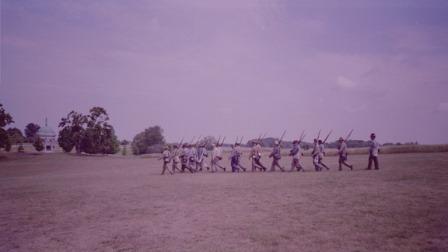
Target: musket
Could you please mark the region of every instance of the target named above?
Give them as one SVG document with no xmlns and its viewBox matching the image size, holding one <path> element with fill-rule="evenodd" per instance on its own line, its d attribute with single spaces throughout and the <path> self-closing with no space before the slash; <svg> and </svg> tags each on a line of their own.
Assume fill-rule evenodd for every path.
<svg viewBox="0 0 448 252">
<path fill-rule="evenodd" d="M 219 145 L 219 144 L 221 137 L 220 135 L 217 141 L 217 145 Z"/>
<path fill-rule="evenodd" d="M 348 134 L 346 138 L 345 139 L 346 143 L 348 141 L 352 134 L 354 130 L 352 129 Z"/>
<path fill-rule="evenodd" d="M 200 136 L 197 141 L 196 140 L 195 146 L 197 146 L 201 140 L 202 136 L 201 134 Z"/>
<path fill-rule="evenodd" d="M 316 140 L 317 139 L 318 141 L 321 133 L 321 130 L 319 130 Z"/>
<path fill-rule="evenodd" d="M 220 145 L 221 147 L 223 145 L 226 138 L 225 136 L 224 136 L 222 141 Z M 219 142 L 218 141 L 218 143 L 219 143 Z"/>
<path fill-rule="evenodd" d="M 331 130 L 326 137 L 323 142 L 323 143 L 327 143 L 326 142 L 331 134 L 333 130 Z"/>
<path fill-rule="evenodd" d="M 305 135 L 305 130 L 303 130 L 299 138 L 299 141 L 302 141 L 304 139 Z"/>
<path fill-rule="evenodd" d="M 194 144 L 193 143 L 196 138 L 195 136 L 191 139 L 190 144 Z"/>
<path fill-rule="evenodd" d="M 183 137 L 177 146 L 178 146 L 177 150 L 173 151 L 173 152 L 171 156 L 171 158 L 175 156 L 179 151 L 182 147 L 183 141 L 184 141 L 184 137 Z"/>
<path fill-rule="evenodd" d="M 239 145 L 241 145 L 243 140 L 243 136 L 242 136 L 239 142 Z"/>
<path fill-rule="evenodd" d="M 285 129 L 279 140 L 279 145 L 281 143 L 286 133 L 286 131 Z"/>
</svg>

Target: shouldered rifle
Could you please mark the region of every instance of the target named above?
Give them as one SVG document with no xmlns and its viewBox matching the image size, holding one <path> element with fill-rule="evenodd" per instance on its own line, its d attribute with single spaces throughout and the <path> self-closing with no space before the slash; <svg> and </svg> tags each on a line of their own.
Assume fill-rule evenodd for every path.
<svg viewBox="0 0 448 252">
<path fill-rule="evenodd" d="M 279 146 L 281 144 L 286 133 L 286 131 L 285 129 L 281 136 L 279 140 Z"/>
<path fill-rule="evenodd" d="M 301 140 L 302 142 L 305 137 L 305 130 L 303 130 L 299 138 L 300 143 L 301 142 Z"/>
<path fill-rule="evenodd" d="M 316 140 L 317 139 L 318 141 L 321 133 L 321 130 L 319 130 Z"/>
<path fill-rule="evenodd" d="M 322 143 L 325 144 L 331 134 L 333 130 L 331 130 L 326 137 Z"/>
<path fill-rule="evenodd" d="M 226 138 L 224 135 L 223 139 L 220 144 L 219 143 L 218 141 L 219 146 L 222 146 L 223 145 Z"/>
<path fill-rule="evenodd" d="M 354 130 L 352 129 L 348 134 L 345 139 L 346 142 L 349 140 Z"/>
</svg>

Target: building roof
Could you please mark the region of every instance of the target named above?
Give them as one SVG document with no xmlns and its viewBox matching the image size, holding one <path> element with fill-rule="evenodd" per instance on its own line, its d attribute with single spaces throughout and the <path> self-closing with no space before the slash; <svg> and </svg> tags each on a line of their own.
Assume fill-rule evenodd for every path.
<svg viewBox="0 0 448 252">
<path fill-rule="evenodd" d="M 47 124 L 47 119 L 45 119 L 45 126 L 40 128 L 39 127 L 38 133 L 37 131 L 38 136 L 43 137 L 55 137 L 56 135 L 55 131 L 50 127 Z"/>
<path fill-rule="evenodd" d="M 56 135 L 55 131 L 51 128 L 47 126 L 43 127 L 42 127 L 38 130 L 37 134 L 41 137 L 55 137 Z"/>
</svg>

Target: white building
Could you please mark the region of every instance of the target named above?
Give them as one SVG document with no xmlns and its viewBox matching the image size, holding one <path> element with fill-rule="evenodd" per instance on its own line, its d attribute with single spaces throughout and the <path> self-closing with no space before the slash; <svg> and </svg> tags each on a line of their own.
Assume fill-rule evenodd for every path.
<svg viewBox="0 0 448 252">
<path fill-rule="evenodd" d="M 45 119 L 45 126 L 40 128 L 37 133 L 38 136 L 42 139 L 44 147 L 44 152 L 54 152 L 56 147 L 57 142 L 56 141 L 56 134 L 54 130 L 47 125 L 47 119 Z"/>
</svg>

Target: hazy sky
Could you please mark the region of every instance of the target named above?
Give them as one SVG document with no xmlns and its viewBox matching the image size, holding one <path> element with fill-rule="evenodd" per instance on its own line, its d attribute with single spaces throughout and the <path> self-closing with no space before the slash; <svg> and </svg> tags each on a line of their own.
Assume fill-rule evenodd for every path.
<svg viewBox="0 0 448 252">
<path fill-rule="evenodd" d="M 108 112 L 119 139 L 131 139 L 135 134 L 152 125 L 163 126 L 168 141 L 202 135 L 224 135 L 233 140 L 236 135 L 244 135 L 246 140 L 263 132 L 276 137 L 286 128 L 288 140 L 305 129 L 310 137 L 320 129 L 336 131 L 332 140 L 354 127 L 354 138 L 367 139 L 370 132 L 377 132 L 379 142 L 416 141 L 423 143 L 448 143 L 448 1 L 360 1 L 241 0 L 105 1 L 40 1 L 1 0 L 1 69 L 0 102 L 14 117 L 16 127 L 23 129 L 28 122 L 44 123 L 45 116 L 55 130 L 60 119 L 72 110 L 86 113 L 91 106 L 103 106 Z"/>
</svg>

